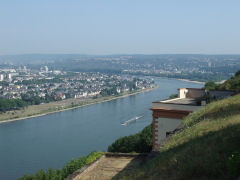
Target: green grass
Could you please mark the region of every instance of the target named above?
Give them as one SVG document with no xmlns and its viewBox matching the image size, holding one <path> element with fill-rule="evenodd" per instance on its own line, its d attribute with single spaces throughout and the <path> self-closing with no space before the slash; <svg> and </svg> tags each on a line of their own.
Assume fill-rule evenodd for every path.
<svg viewBox="0 0 240 180">
<path fill-rule="evenodd" d="M 130 174 L 120 173 L 115 179 L 236 179 L 240 174 L 240 99 L 240 95 L 237 96 L 211 103 L 204 108 L 187 116 L 183 121 L 182 125 L 183 129 L 171 137 L 172 138 L 166 142 L 159 155 L 152 159 L 147 161 L 145 164 L 137 168 Z"/>
<path fill-rule="evenodd" d="M 103 152 L 100 152 L 94 151 L 88 155 L 86 161 L 86 163 L 87 165 L 100 158 L 103 154 Z"/>
</svg>

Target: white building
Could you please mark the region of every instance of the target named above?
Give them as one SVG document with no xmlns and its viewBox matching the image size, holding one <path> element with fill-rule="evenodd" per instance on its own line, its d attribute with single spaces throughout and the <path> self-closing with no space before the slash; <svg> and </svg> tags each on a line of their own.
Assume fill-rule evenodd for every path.
<svg viewBox="0 0 240 180">
<path fill-rule="evenodd" d="M 48 67 L 46 66 L 44 66 L 45 70 L 45 72 L 48 72 Z"/>
<path fill-rule="evenodd" d="M 7 78 L 10 82 L 12 80 L 12 76 L 9 72 L 9 74 L 7 74 Z"/>
<path fill-rule="evenodd" d="M 83 92 L 81 93 L 75 94 L 74 98 L 83 98 L 87 97 L 88 93 L 87 92 Z"/>
<path fill-rule="evenodd" d="M 2 74 L 0 74 L 0 81 L 3 81 L 4 79 L 4 75 Z"/>
</svg>

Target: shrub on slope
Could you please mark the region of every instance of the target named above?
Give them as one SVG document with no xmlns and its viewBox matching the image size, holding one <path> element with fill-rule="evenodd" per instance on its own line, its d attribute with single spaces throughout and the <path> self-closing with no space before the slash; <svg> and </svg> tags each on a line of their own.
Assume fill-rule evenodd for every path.
<svg viewBox="0 0 240 180">
<path fill-rule="evenodd" d="M 74 172 L 79 169 L 89 164 L 102 156 L 103 153 L 102 152 L 98 152 L 94 151 L 85 157 L 81 157 L 77 159 L 73 159 L 66 164 L 62 169 L 58 169 L 58 170 L 50 168 L 46 171 L 42 170 L 39 170 L 36 174 L 30 175 L 25 175 L 22 177 L 18 179 L 21 180 L 62 180 L 66 179 L 66 177 Z"/>
<path fill-rule="evenodd" d="M 131 153 L 129 152 L 145 153 L 150 152 L 152 148 L 152 124 L 151 124 L 138 133 L 134 135 L 127 136 L 117 139 L 113 144 L 108 147 L 108 151 L 111 152 Z"/>
<path fill-rule="evenodd" d="M 228 80 L 223 83 L 218 85 L 219 84 L 217 84 L 212 81 L 210 81 L 206 83 L 204 88 L 210 90 L 228 90 L 238 92 L 240 92 L 240 70 L 236 72 L 235 75 Z"/>
</svg>

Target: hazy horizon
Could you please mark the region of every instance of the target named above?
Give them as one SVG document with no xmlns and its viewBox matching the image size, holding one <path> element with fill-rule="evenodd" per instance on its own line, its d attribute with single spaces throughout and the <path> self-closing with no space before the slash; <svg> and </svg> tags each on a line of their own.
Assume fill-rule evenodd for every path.
<svg viewBox="0 0 240 180">
<path fill-rule="evenodd" d="M 236 55 L 240 54 L 240 24 L 238 23 L 240 16 L 240 12 L 237 7 L 240 7 L 240 1 L 234 0 L 227 1 L 217 0 L 208 1 L 204 0 L 198 2 L 187 0 L 180 1 L 174 0 L 166 2 L 157 0 L 143 1 L 136 0 L 130 1 L 109 1 L 105 0 L 101 1 L 94 0 L 86 1 L 59 1 L 55 0 L 51 1 L 31 1 L 27 0 L 19 1 L 14 0 L 12 1 L 3 0 L 0 4 L 0 55 L 44 54 L 71 54 L 94 55 L 145 54 L 177 54 Z"/>
<path fill-rule="evenodd" d="M 207 53 L 125 53 L 107 54 L 94 54 L 76 53 L 24 53 L 20 54 L 0 54 L 0 56 L 17 56 L 40 55 L 72 55 L 89 56 L 120 56 L 137 55 L 144 55 L 148 56 L 155 55 L 159 56 L 164 55 L 204 55 L 209 56 L 220 55 L 218 56 L 225 55 L 235 55 L 239 56 L 240 54 L 240 53 Z"/>
</svg>

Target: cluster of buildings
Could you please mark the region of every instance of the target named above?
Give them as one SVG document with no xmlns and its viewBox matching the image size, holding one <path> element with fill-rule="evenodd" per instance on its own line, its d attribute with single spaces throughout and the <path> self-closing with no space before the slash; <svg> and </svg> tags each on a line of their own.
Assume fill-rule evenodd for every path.
<svg viewBox="0 0 240 180">
<path fill-rule="evenodd" d="M 2 81 L 6 80 L 10 82 L 11 82 L 12 78 L 12 76 L 9 72 L 9 74 L 0 74 L 0 81 Z"/>
<path fill-rule="evenodd" d="M 53 71 L 49 71 L 48 66 L 41 67 L 38 71 L 29 69 L 26 66 L 15 69 L 0 69 L 1 75 L 3 77 L 2 81 L 0 85 L 0 98 L 17 99 L 17 98 L 21 99 L 23 94 L 27 94 L 29 96 L 37 96 L 43 99 L 54 100 L 60 100 L 68 98 L 84 98 L 102 96 L 115 95 L 126 92 L 129 92 L 141 89 L 150 88 L 154 86 L 154 82 L 150 79 L 137 78 L 133 76 L 119 75 L 113 75 L 101 73 L 97 73 L 65 72 L 57 70 Z"/>
<path fill-rule="evenodd" d="M 0 82 L 3 81 L 11 82 L 12 80 L 12 74 L 15 74 L 17 72 L 13 69 L 1 69 L 0 74 Z"/>
</svg>

